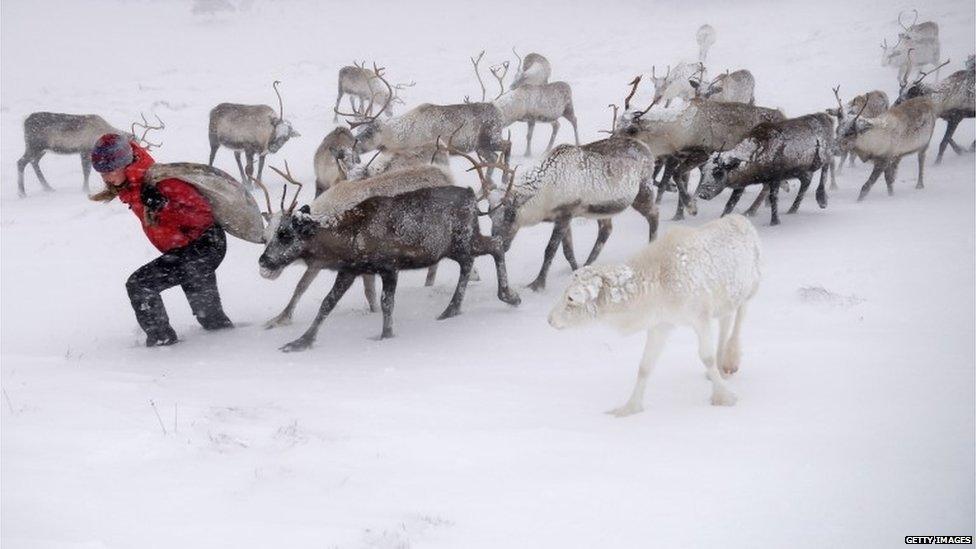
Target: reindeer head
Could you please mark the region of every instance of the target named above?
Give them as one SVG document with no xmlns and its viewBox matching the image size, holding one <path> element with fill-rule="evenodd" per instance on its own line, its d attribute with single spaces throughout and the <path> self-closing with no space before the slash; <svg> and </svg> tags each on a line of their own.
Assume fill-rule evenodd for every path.
<svg viewBox="0 0 976 549">
<path fill-rule="evenodd" d="M 276 153 L 290 138 L 301 136 L 298 132 L 294 130 L 290 123 L 283 118 L 283 102 L 278 87 L 279 81 L 275 80 L 273 84 L 279 103 L 279 115 L 272 119 L 273 130 L 272 137 L 268 145 L 269 152 Z"/>
<path fill-rule="evenodd" d="M 283 187 L 280 210 L 273 213 L 268 188 L 259 179 L 251 179 L 264 193 L 267 203 L 268 211 L 264 216 L 267 221 L 264 238 L 265 249 L 259 259 L 259 263 L 261 276 L 272 280 L 278 277 L 285 267 L 299 258 L 304 251 L 307 241 L 313 237 L 320 226 L 310 215 L 310 209 L 306 204 L 296 212 L 295 209 L 302 184 L 293 178 L 286 163 L 284 172 L 272 166 L 271 168 L 288 182 L 298 187 L 288 209 L 284 205 L 288 186 Z"/>
<path fill-rule="evenodd" d="M 571 282 L 564 292 L 562 298 L 552 309 L 548 318 L 549 325 L 557 329 L 562 329 L 580 326 L 591 323 L 603 315 L 624 304 L 639 293 L 640 287 L 636 274 L 629 265 L 588 266 L 575 271 Z"/>
<path fill-rule="evenodd" d="M 697 197 L 706 200 L 710 200 L 722 192 L 727 186 L 730 174 L 739 169 L 742 162 L 741 158 L 731 156 L 727 154 L 727 158 L 722 159 L 722 153 L 716 153 L 700 168 L 701 176 L 696 192 Z"/>
<path fill-rule="evenodd" d="M 632 86 L 629 94 L 625 97 L 623 112 L 615 122 L 612 132 L 613 135 L 631 137 L 635 137 L 640 133 L 641 127 L 640 121 L 642 116 L 646 115 L 653 106 L 659 102 L 659 97 L 652 101 L 648 107 L 642 111 L 631 108 L 631 101 L 636 92 L 642 78 L 639 74 L 628 85 Z M 616 108 L 613 113 L 617 113 Z"/>
<path fill-rule="evenodd" d="M 656 67 L 652 65 L 652 69 L 651 80 L 654 87 L 654 95 L 653 102 L 656 103 L 661 100 L 666 90 L 671 83 L 669 80 L 671 69 L 670 65 L 667 66 L 667 71 L 664 76 L 658 77 L 656 74 Z"/>
</svg>

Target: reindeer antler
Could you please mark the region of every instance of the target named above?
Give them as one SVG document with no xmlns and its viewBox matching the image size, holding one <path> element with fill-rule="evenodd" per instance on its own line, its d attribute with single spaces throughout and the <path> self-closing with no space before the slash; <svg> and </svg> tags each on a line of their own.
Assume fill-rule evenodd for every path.
<svg viewBox="0 0 976 549">
<path fill-rule="evenodd" d="M 523 58 L 519 55 L 515 49 L 513 45 L 512 50 L 513 54 L 517 57 L 518 61 L 518 66 L 516 70 L 516 72 L 521 71 Z"/>
<path fill-rule="evenodd" d="M 503 178 L 506 176 L 510 177 L 509 185 L 506 191 L 505 198 L 509 196 L 514 179 L 515 171 L 518 167 L 513 169 L 509 167 L 509 158 L 507 154 L 503 154 L 504 163 L 492 162 L 487 162 L 475 160 L 470 154 L 460 151 L 453 146 L 453 140 L 456 135 L 464 125 L 463 122 L 450 136 L 445 149 L 449 154 L 462 157 L 469 161 L 473 166 L 466 171 L 476 171 L 482 184 L 482 190 L 483 196 L 487 196 L 489 191 L 492 190 L 493 186 L 487 177 L 484 170 L 487 168 L 496 168 L 503 172 Z M 436 148 L 441 149 L 441 144 L 440 137 L 438 135 Z M 492 208 L 489 213 L 494 210 Z"/>
<path fill-rule="evenodd" d="M 290 214 L 294 209 L 297 204 L 298 196 L 303 186 L 301 182 L 295 180 L 290 171 L 287 160 L 284 162 L 285 166 L 285 172 L 283 172 L 279 169 L 273 166 L 269 166 L 270 168 L 289 183 L 297 186 L 298 188 L 286 213 Z M 285 193 L 283 191 L 282 204 L 282 211 L 284 211 L 284 197 Z"/>
<path fill-rule="evenodd" d="M 266 200 L 267 208 L 267 212 L 266 219 L 270 219 L 271 215 L 273 215 L 273 210 L 269 191 L 262 181 L 260 179 L 250 175 L 247 175 L 251 182 L 262 190 Z"/>
<path fill-rule="evenodd" d="M 616 129 L 617 117 L 619 107 L 615 104 L 609 104 L 607 108 L 611 108 L 613 113 L 612 118 L 612 125 L 611 130 L 607 131 L 608 130 L 599 130 L 599 133 L 606 133 L 612 135 Z"/>
<path fill-rule="evenodd" d="M 952 60 L 947 58 L 947 60 L 941 64 L 932 69 L 928 71 L 919 71 L 920 76 L 913 82 L 912 87 L 921 83 L 923 79 L 933 72 L 936 71 L 945 66 Z"/>
<path fill-rule="evenodd" d="M 630 109 L 630 101 L 636 93 L 638 87 L 641 80 L 641 75 L 637 75 L 628 85 L 632 86 L 630 93 L 626 97 L 624 103 L 624 110 L 627 111 Z M 652 69 L 653 72 L 653 66 Z"/>
<path fill-rule="evenodd" d="M 839 95 L 840 84 L 839 86 L 832 88 L 832 89 L 838 104 L 838 111 L 842 117 L 844 109 L 842 101 Z"/>
<path fill-rule="evenodd" d="M 903 12 L 899 12 L 898 21 L 899 25 L 907 32 L 913 27 L 914 27 L 917 22 L 918 18 L 918 13 L 917 9 L 913 9 L 914 15 L 914 19 L 911 25 L 907 26 L 904 25 L 901 20 Z"/>
<path fill-rule="evenodd" d="M 142 122 L 133 122 L 130 127 L 130 133 L 135 137 L 136 130 L 135 129 L 137 126 L 145 129 L 144 130 L 141 136 L 137 138 L 141 145 L 148 150 L 152 150 L 153 148 L 160 147 L 163 143 L 153 143 L 147 140 L 146 137 L 151 130 L 160 130 L 165 129 L 165 124 L 158 115 L 154 113 L 154 115 L 157 119 L 158 125 L 154 126 L 149 124 L 144 114 L 140 112 Z"/>
<path fill-rule="evenodd" d="M 480 62 L 485 54 L 485 50 L 482 50 L 477 58 L 473 57 L 469 57 L 472 63 L 480 86 L 482 90 L 482 97 L 481 101 L 484 102 L 486 98 L 486 89 L 483 81 L 480 75 L 480 71 L 478 66 Z"/>
<path fill-rule="evenodd" d="M 281 95 L 278 86 L 281 82 L 278 80 L 273 81 L 273 87 L 276 94 L 278 98 L 279 106 L 279 119 L 283 120 L 283 103 Z"/>
<path fill-rule="evenodd" d="M 498 82 L 500 89 L 499 94 L 495 97 L 496 100 L 504 94 L 504 78 L 506 77 L 509 67 L 509 61 L 505 61 L 500 65 L 490 67 L 490 71 Z"/>
<path fill-rule="evenodd" d="M 347 117 L 361 118 L 361 120 L 348 122 L 350 129 L 354 129 L 359 126 L 375 121 L 387 108 L 392 100 L 394 95 L 393 88 L 383 76 L 383 72 L 386 68 L 378 67 L 374 61 L 373 66 L 373 71 L 375 75 L 386 87 L 386 99 L 382 108 L 373 116 L 372 111 L 376 94 L 375 92 L 371 94 L 369 105 L 364 112 L 344 113 L 334 108 L 335 113 Z"/>
</svg>

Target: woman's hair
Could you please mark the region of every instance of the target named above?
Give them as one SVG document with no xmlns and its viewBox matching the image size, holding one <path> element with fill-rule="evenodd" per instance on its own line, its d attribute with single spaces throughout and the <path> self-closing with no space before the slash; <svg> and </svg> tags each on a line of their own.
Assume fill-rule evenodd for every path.
<svg viewBox="0 0 976 549">
<path fill-rule="evenodd" d="M 103 202 L 107 203 L 112 201 L 118 196 L 119 188 L 112 185 L 106 185 L 105 189 L 93 195 L 88 196 L 90 200 L 98 202 Z"/>
</svg>

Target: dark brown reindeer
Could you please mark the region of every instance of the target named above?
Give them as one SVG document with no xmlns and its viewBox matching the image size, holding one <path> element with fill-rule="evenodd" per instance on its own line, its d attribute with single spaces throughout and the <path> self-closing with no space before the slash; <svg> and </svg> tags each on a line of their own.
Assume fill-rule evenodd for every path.
<svg viewBox="0 0 976 549">
<path fill-rule="evenodd" d="M 732 188 L 732 193 L 722 215 L 730 214 L 747 186 L 760 183 L 765 187 L 753 206 L 758 207 L 768 192 L 771 209 L 771 225 L 778 225 L 778 193 L 780 185 L 787 179 L 797 179 L 801 182 L 796 198 L 788 213 L 796 213 L 816 171 L 820 170 L 820 179 L 816 194 L 817 201 L 822 209 L 828 204 L 825 186 L 833 155 L 834 126 L 832 117 L 824 112 L 780 121 L 762 123 L 753 128 L 736 147 L 727 152 L 714 154 L 701 168 L 701 179 L 696 192 L 699 198 L 710 200 L 726 188 Z"/>
<path fill-rule="evenodd" d="M 273 86 L 278 98 L 279 110 L 277 115 L 271 106 L 222 103 L 213 108 L 210 113 L 209 130 L 210 155 L 208 164 L 212 167 L 219 147 L 223 146 L 232 150 L 241 175 L 241 181 L 249 186 L 253 176 L 254 156 L 258 157 L 257 179 L 261 178 L 266 154 L 275 153 L 290 139 L 301 135 L 283 117 L 283 103 L 278 87 L 279 81 L 274 81 Z M 246 155 L 246 168 L 241 162 L 241 151 Z"/>
<path fill-rule="evenodd" d="M 87 193 L 89 189 L 89 180 L 91 169 L 91 152 L 98 138 L 107 133 L 127 134 L 107 123 L 102 117 L 95 115 L 80 115 L 45 112 L 36 112 L 25 118 L 24 126 L 25 152 L 17 162 L 18 174 L 18 196 L 25 197 L 24 170 L 30 163 L 44 191 L 53 191 L 42 172 L 39 163 L 42 157 L 48 152 L 59 154 L 76 154 L 80 156 L 83 174 L 83 190 Z M 166 126 L 157 118 L 159 125 L 150 126 L 143 115 L 141 123 L 134 123 L 130 135 L 134 135 L 136 126 L 148 129 L 162 129 Z M 150 147 L 156 144 L 144 143 Z"/>
<path fill-rule="evenodd" d="M 382 338 L 393 337 L 392 316 L 398 272 L 407 269 L 428 268 L 444 258 L 450 258 L 460 264 L 459 281 L 451 302 L 439 318 L 443 319 L 458 315 L 475 257 L 492 254 L 496 265 L 499 299 L 511 305 L 521 303 L 518 295 L 508 287 L 504 250 L 500 239 L 483 236 L 478 227 L 477 199 L 472 189 L 450 186 L 421 189 L 392 196 L 375 196 L 326 218 L 317 218 L 307 205 L 295 212 L 293 206 L 282 213 L 259 259 L 262 275 L 270 278 L 297 259 L 320 261 L 324 268 L 338 271 L 336 280 L 309 329 L 299 338 L 281 347 L 285 352 L 305 350 L 314 342 L 319 327 L 358 275 L 379 274 L 383 283 L 381 306 L 383 313 Z M 484 185 L 489 184 L 482 165 L 475 164 Z M 297 184 L 288 172 L 275 171 L 290 181 Z M 511 181 L 512 171 L 504 164 L 503 169 Z"/>
</svg>

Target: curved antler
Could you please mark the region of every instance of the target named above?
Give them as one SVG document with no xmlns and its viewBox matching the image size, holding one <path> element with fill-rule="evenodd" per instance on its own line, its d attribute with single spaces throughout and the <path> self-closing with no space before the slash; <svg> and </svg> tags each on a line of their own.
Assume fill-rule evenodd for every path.
<svg viewBox="0 0 976 549">
<path fill-rule="evenodd" d="M 284 162 L 285 166 L 285 173 L 273 166 L 269 166 L 270 168 L 289 183 L 290 183 L 299 187 L 295 194 L 292 201 L 287 210 L 288 215 L 292 212 L 297 204 L 298 196 L 303 186 L 301 182 L 295 180 L 290 171 L 287 160 Z M 282 203 L 282 211 L 285 211 L 283 206 L 284 202 L 284 194 L 283 192 Z"/>
<path fill-rule="evenodd" d="M 626 97 L 624 103 L 624 110 L 627 111 L 630 109 L 630 101 L 636 93 L 638 86 L 641 80 L 641 75 L 637 75 L 628 85 L 632 86 L 630 93 Z M 653 76 L 653 65 L 652 67 L 652 78 Z"/>
<path fill-rule="evenodd" d="M 135 129 L 137 126 L 145 129 L 140 137 L 136 138 L 145 149 L 151 150 L 162 145 L 162 143 L 153 143 L 147 140 L 146 137 L 150 130 L 160 130 L 165 129 L 165 124 L 158 115 L 154 113 L 154 115 L 157 119 L 158 125 L 154 126 L 149 124 L 145 117 L 144 113 L 139 113 L 143 122 L 133 122 L 130 127 L 130 132 L 135 139 Z"/>
<path fill-rule="evenodd" d="M 278 98 L 279 106 L 279 119 L 283 120 L 283 103 L 281 95 L 278 89 L 278 85 L 281 83 L 278 79 L 273 82 L 273 87 L 276 94 Z"/>
</svg>

